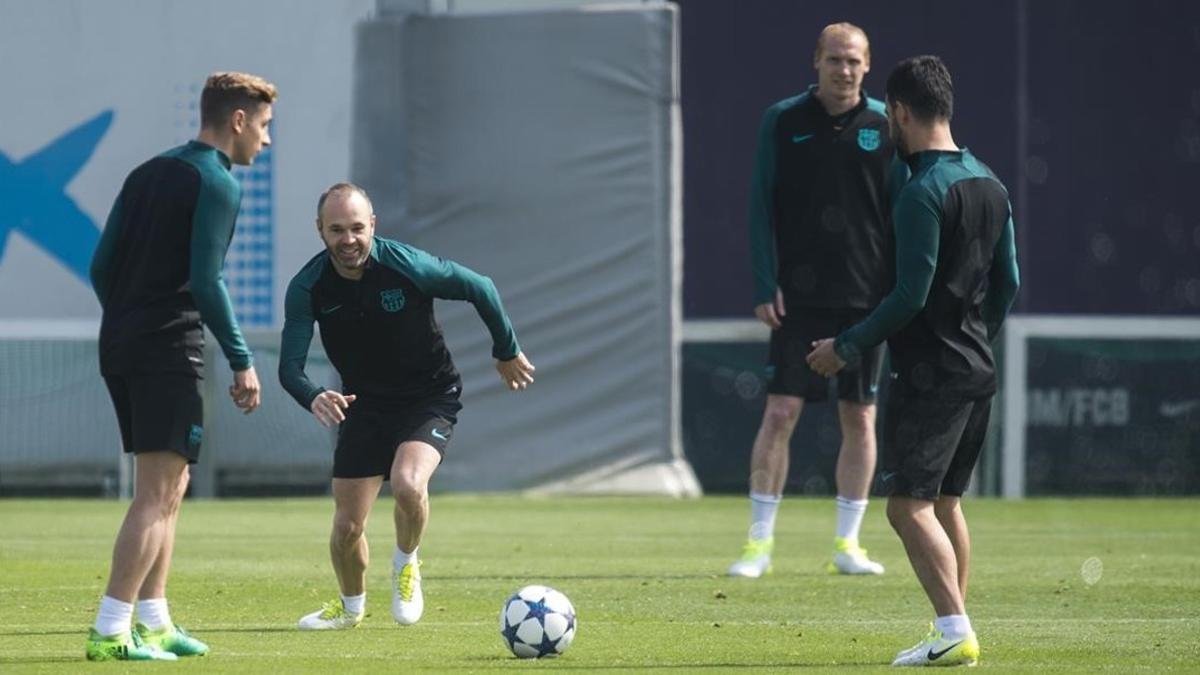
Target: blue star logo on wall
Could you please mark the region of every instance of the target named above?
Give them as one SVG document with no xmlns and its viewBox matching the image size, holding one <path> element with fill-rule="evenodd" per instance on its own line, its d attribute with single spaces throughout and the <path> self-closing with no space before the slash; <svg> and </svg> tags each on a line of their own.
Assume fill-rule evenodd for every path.
<svg viewBox="0 0 1200 675">
<path fill-rule="evenodd" d="M 10 233 L 18 231 L 55 258 L 90 286 L 89 273 L 90 262 L 100 236 L 100 230 L 92 219 L 84 213 L 66 192 L 66 188 L 93 154 L 99 142 L 111 125 L 114 115 L 113 110 L 107 110 L 56 138 L 38 151 L 18 163 L 0 150 L 0 265 L 3 261 Z"/>
</svg>

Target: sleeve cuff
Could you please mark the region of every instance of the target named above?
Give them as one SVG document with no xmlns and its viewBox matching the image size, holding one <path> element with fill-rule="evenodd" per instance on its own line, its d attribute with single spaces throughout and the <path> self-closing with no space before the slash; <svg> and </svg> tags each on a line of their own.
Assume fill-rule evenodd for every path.
<svg viewBox="0 0 1200 675">
<path fill-rule="evenodd" d="M 514 345 L 512 351 L 506 350 L 501 350 L 497 348 L 493 348 L 493 357 L 500 361 L 508 361 L 514 359 L 521 351 L 518 345 Z"/>
<path fill-rule="evenodd" d="M 857 367 L 861 362 L 862 355 L 860 349 L 843 334 L 834 339 L 834 351 L 846 363 L 848 367 Z"/>
<path fill-rule="evenodd" d="M 323 387 L 319 387 L 314 389 L 309 393 L 306 408 L 311 412 L 312 405 L 316 398 L 326 391 L 328 390 Z"/>
<path fill-rule="evenodd" d="M 757 290 L 754 295 L 754 306 L 756 307 L 765 304 L 770 304 L 774 302 L 777 290 L 774 287 L 769 290 Z"/>
</svg>

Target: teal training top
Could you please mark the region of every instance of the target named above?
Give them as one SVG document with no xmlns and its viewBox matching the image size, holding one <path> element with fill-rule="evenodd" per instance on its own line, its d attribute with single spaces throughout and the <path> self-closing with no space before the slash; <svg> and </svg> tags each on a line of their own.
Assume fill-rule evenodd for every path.
<svg viewBox="0 0 1200 675">
<path fill-rule="evenodd" d="M 895 159 L 883 103 L 862 93 L 859 105 L 842 114 L 831 117 L 817 97 L 815 84 L 802 94 L 773 104 L 766 110 L 760 127 L 750 196 L 749 227 L 755 305 L 773 302 L 777 288 L 782 291 L 787 308 L 845 308 L 870 309 L 882 299 L 891 282 L 890 271 L 884 262 L 888 256 L 890 198 L 907 178 L 907 166 Z"/>
<path fill-rule="evenodd" d="M 110 212 L 91 265 L 90 276 L 103 311 L 100 339 L 101 370 L 103 374 L 171 372 L 201 374 L 205 324 L 213 333 L 233 370 L 244 370 L 252 364 L 251 354 L 241 333 L 222 276 L 224 258 L 232 238 L 241 196 L 240 186 L 230 172 L 231 160 L 218 149 L 195 140 L 151 158 L 129 174 Z"/>
<path fill-rule="evenodd" d="M 849 363 L 857 363 L 860 353 L 887 340 L 895 378 L 904 384 L 935 397 L 972 400 L 995 392 L 995 365 L 990 343 L 1000 329 L 1017 291 L 1019 278 L 1011 212 L 1007 191 L 990 169 L 965 149 L 958 151 L 923 151 L 907 157 L 913 176 L 899 194 L 894 212 L 896 285 L 868 317 L 836 337 L 837 353 Z"/>
<path fill-rule="evenodd" d="M 434 298 L 471 301 L 491 334 L 495 359 L 512 360 L 521 350 L 492 280 L 456 263 L 396 241 L 375 237 L 361 280 L 347 280 L 335 271 L 326 250 L 313 257 L 290 282 L 286 297 L 279 371 L 280 383 L 305 410 L 323 389 L 312 382 L 303 371 L 316 322 L 325 351 L 341 378 L 344 393 L 357 395 L 356 406 L 365 407 L 406 402 L 418 398 L 442 394 L 461 383 L 433 311 Z"/>
</svg>

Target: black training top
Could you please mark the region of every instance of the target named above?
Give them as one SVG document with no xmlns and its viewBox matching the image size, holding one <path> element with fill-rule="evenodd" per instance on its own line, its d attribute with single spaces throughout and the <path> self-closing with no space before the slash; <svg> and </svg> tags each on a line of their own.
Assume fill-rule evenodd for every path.
<svg viewBox="0 0 1200 675">
<path fill-rule="evenodd" d="M 314 398 L 324 390 L 305 376 L 304 369 L 315 322 L 319 325 L 324 350 L 341 377 L 344 393 L 357 395 L 356 406 L 402 403 L 420 397 L 444 393 L 461 382 L 432 310 L 434 298 L 471 301 L 492 335 L 494 358 L 508 361 L 521 351 L 493 281 L 463 266 L 395 241 L 375 237 L 361 280 L 348 280 L 336 272 L 326 250 L 313 257 L 290 282 L 286 296 L 279 371 L 281 384 L 303 408 L 309 409 Z"/>
<path fill-rule="evenodd" d="M 891 278 L 886 262 L 888 249 L 889 183 L 907 178 L 907 168 L 894 157 L 883 103 L 862 93 L 859 105 L 839 116 L 830 116 L 815 95 L 816 86 L 811 86 L 804 94 L 775 103 L 765 113 L 760 130 L 751 192 L 750 225 L 755 305 L 773 301 L 777 287 L 782 290 L 787 307 L 844 308 L 870 309 L 886 294 Z"/>
<path fill-rule="evenodd" d="M 836 338 L 836 352 L 849 362 L 855 362 L 861 352 L 887 339 L 894 373 L 902 383 L 933 398 L 973 400 L 991 395 L 996 391 L 995 365 L 990 343 L 1000 329 L 1017 291 L 1019 278 L 1010 203 L 1006 189 L 990 169 L 965 149 L 958 151 L 923 151 L 907 157 L 913 176 L 899 194 L 893 217 L 896 249 L 896 286 L 868 317 Z"/>
<path fill-rule="evenodd" d="M 175 372 L 199 376 L 203 369 L 204 324 L 214 334 L 234 371 L 251 367 L 251 355 L 238 326 L 221 272 L 239 209 L 241 188 L 230 172 L 231 161 L 223 152 L 195 140 L 150 159 L 129 174 L 110 212 L 91 265 L 91 280 L 103 310 L 99 344 L 102 374 Z"/>
</svg>

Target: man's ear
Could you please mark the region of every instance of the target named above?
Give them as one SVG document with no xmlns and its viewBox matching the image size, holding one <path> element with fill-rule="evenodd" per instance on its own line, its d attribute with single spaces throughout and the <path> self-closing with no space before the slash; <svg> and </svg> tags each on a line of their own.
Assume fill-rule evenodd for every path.
<svg viewBox="0 0 1200 675">
<path fill-rule="evenodd" d="M 246 124 L 247 116 L 245 111 L 241 109 L 237 109 L 232 114 L 230 120 L 230 128 L 235 133 L 241 133 L 244 129 Z"/>
</svg>

